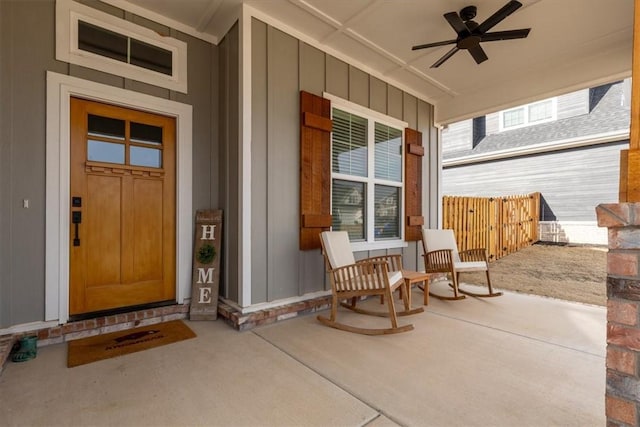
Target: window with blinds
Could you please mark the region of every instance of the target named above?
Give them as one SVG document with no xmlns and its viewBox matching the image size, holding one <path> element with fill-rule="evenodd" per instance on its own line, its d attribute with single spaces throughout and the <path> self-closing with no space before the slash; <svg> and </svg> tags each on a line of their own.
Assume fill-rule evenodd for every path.
<svg viewBox="0 0 640 427">
<path fill-rule="evenodd" d="M 402 128 L 379 122 L 375 117 L 368 117 L 360 111 L 356 113 L 340 108 L 333 108 L 332 113 L 333 127 L 331 140 L 332 158 L 332 229 L 347 231 L 352 242 L 400 241 L 403 235 L 402 224 L 403 154 L 403 133 Z"/>
</svg>

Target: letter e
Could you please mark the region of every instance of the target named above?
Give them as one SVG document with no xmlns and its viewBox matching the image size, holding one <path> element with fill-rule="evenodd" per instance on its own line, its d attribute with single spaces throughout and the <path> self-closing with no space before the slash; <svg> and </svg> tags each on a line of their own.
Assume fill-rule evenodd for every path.
<svg viewBox="0 0 640 427">
<path fill-rule="evenodd" d="M 199 289 L 200 290 L 199 301 L 197 302 L 207 304 L 212 302 L 211 293 L 211 288 L 209 287 L 204 287 Z"/>
</svg>

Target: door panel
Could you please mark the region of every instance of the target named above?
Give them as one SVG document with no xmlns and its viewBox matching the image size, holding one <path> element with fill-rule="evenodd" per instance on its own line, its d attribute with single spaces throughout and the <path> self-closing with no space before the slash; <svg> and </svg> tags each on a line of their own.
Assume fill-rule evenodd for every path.
<svg viewBox="0 0 640 427">
<path fill-rule="evenodd" d="M 121 251 L 121 202 L 120 198 L 121 190 L 121 177 L 113 177 L 88 175 L 87 180 L 87 192 L 84 201 L 82 230 L 80 234 L 81 246 L 84 244 L 85 264 L 91 268 L 86 268 L 86 286 L 101 286 L 121 282 L 121 272 L 120 267 L 122 258 Z"/>
<path fill-rule="evenodd" d="M 134 181 L 133 216 L 133 228 L 132 232 L 134 248 L 133 258 L 134 262 L 133 277 L 135 281 L 146 280 L 159 280 L 162 276 L 162 252 L 157 250 L 162 244 L 162 227 L 163 219 L 161 202 L 163 189 L 162 182 L 138 179 Z"/>
<path fill-rule="evenodd" d="M 76 224 L 71 223 L 70 250 L 70 314 L 73 315 L 175 299 L 175 119 L 95 102 L 71 98 L 71 196 L 82 198 L 82 206 L 70 206 L 71 211 L 82 213 L 82 222 L 78 224 L 79 244 L 74 246 Z"/>
</svg>

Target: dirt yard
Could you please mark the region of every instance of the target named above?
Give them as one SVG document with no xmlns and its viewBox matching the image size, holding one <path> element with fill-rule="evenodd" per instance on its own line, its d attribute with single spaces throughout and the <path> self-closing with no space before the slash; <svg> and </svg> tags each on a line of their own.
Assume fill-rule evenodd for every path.
<svg viewBox="0 0 640 427">
<path fill-rule="evenodd" d="M 490 264 L 492 284 L 495 288 L 545 296 L 597 305 L 606 305 L 606 248 L 602 247 L 570 246 L 536 244 L 500 259 Z M 483 273 L 465 273 L 461 275 L 461 282 L 485 285 L 485 278 Z"/>
</svg>

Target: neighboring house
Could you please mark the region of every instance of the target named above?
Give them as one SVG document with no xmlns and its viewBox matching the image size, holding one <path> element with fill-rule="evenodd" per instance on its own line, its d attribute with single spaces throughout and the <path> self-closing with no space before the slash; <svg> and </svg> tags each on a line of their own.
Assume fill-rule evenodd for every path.
<svg viewBox="0 0 640 427">
<path fill-rule="evenodd" d="M 595 207 L 602 202 L 615 203 L 618 199 L 620 151 L 628 147 L 630 116 L 630 79 L 579 91 L 452 124 L 442 131 L 442 195 L 501 196 L 539 192 L 542 196 L 539 236 L 542 241 L 597 244 L 607 244 L 607 230 L 596 226 Z"/>
<path fill-rule="evenodd" d="M 418 269 L 421 264 L 417 233 L 421 223 L 437 227 L 437 180 L 438 146 L 433 105 L 276 28 L 277 23 L 244 7 L 230 22 L 226 36 L 216 44 L 186 33 L 102 2 L 44 1 L 0 1 L 0 94 L 0 328 L 0 333 L 47 328 L 103 314 L 166 305 L 180 316 L 191 299 L 194 216 L 198 209 L 223 209 L 220 298 L 238 328 L 252 323 L 244 317 L 257 313 L 260 322 L 328 306 L 330 288 L 319 247 L 318 233 L 331 225 L 331 203 L 334 228 L 351 230 L 358 258 L 387 252 L 402 253 L 406 269 Z M 306 152 L 300 133 L 318 133 L 330 142 L 326 124 L 333 114 L 333 159 Z M 313 105 L 306 105 L 300 91 L 312 93 Z M 324 112 L 312 110 L 317 102 L 332 107 Z M 413 216 L 415 225 L 406 225 L 405 215 Z M 415 146 L 410 154 L 402 148 L 410 142 Z M 300 123 L 310 117 L 315 124 Z M 203 229 L 203 238 L 214 234 Z"/>
</svg>

